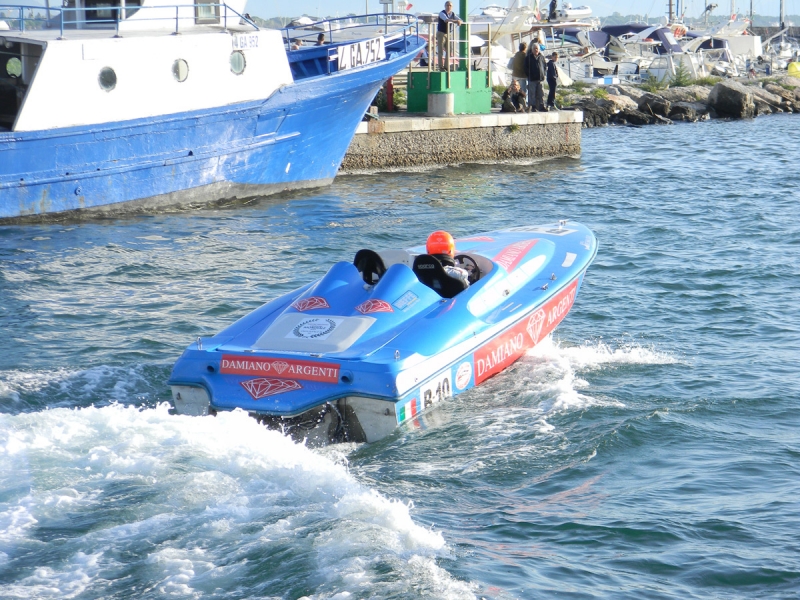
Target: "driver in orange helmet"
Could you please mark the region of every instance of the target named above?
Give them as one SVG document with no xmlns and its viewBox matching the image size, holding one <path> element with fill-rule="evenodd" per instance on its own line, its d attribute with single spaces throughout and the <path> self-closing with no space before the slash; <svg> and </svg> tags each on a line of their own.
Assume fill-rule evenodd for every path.
<svg viewBox="0 0 800 600">
<path fill-rule="evenodd" d="M 469 275 L 466 269 L 456 266 L 454 258 L 455 254 L 455 243 L 453 238 L 447 231 L 439 230 L 430 234 L 427 240 L 426 247 L 427 253 L 435 257 L 442 265 L 447 275 L 455 279 L 461 280 L 467 285 L 469 285 Z"/>
</svg>

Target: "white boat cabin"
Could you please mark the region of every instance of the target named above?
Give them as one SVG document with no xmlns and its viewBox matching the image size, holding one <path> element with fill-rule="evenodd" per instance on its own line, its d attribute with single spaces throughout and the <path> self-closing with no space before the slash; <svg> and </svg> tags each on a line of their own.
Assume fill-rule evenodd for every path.
<svg viewBox="0 0 800 600">
<path fill-rule="evenodd" d="M 178 2 L 174 0 L 68 0 L 63 8 L 0 6 L 0 131 L 38 131 L 77 126 L 88 126 L 191 111 L 267 98 L 282 86 L 294 82 L 281 31 L 261 30 L 242 14 L 246 0 L 234 0 L 224 5 L 201 0 Z"/>
</svg>

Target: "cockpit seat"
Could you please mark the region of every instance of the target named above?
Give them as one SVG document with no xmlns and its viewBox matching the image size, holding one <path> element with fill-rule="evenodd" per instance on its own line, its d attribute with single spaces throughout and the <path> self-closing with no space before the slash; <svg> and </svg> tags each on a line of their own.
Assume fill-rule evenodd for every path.
<svg viewBox="0 0 800 600">
<path fill-rule="evenodd" d="M 353 263 L 361 274 L 363 279 L 367 284 L 374 285 L 377 283 L 386 271 L 386 268 L 383 260 L 377 252 L 369 249 L 361 249 L 356 254 Z"/>
<path fill-rule="evenodd" d="M 443 266 L 434 256 L 427 254 L 421 254 L 415 258 L 413 266 L 413 271 L 421 282 L 435 291 L 444 298 L 452 298 L 459 293 L 467 288 L 468 284 L 460 280 L 449 276 L 446 272 Z"/>
</svg>

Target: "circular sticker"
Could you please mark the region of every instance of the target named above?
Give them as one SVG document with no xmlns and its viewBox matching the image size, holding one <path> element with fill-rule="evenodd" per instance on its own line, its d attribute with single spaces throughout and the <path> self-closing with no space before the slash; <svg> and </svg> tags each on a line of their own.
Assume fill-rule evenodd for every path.
<svg viewBox="0 0 800 600">
<path fill-rule="evenodd" d="M 463 362 L 459 367 L 456 374 L 455 383 L 456 387 L 460 390 L 462 390 L 467 387 L 471 379 L 472 373 L 472 365 L 468 362 Z"/>
<path fill-rule="evenodd" d="M 328 335 L 333 332 L 336 327 L 336 322 L 331 319 L 314 318 L 302 322 L 293 329 L 293 334 L 297 337 L 309 339 L 317 338 Z"/>
</svg>

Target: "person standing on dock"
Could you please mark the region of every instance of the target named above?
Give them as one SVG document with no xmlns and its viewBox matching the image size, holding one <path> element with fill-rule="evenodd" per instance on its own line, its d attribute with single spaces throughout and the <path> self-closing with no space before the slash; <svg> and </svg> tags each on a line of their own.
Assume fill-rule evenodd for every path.
<svg viewBox="0 0 800 600">
<path fill-rule="evenodd" d="M 462 21 L 456 16 L 452 9 L 452 3 L 448 1 L 444 4 L 444 9 L 438 14 L 437 37 L 438 66 L 440 71 L 445 70 L 443 57 L 445 52 L 449 63 L 452 54 L 450 44 L 449 27 L 451 23 L 456 23 L 461 26 Z"/>
<path fill-rule="evenodd" d="M 528 53 L 525 59 L 525 69 L 528 79 L 528 106 L 530 111 L 545 111 L 543 92 L 543 82 L 546 77 L 546 65 L 544 57 L 541 53 L 538 43 L 532 42 Z"/>
<path fill-rule="evenodd" d="M 547 104 L 547 111 L 555 109 L 555 100 L 558 75 L 557 63 L 558 57 L 558 53 L 553 51 L 547 64 L 546 77 L 549 89 Z"/>
<path fill-rule="evenodd" d="M 519 82 L 520 90 L 527 95 L 528 83 L 527 78 L 527 74 L 525 70 L 525 61 L 527 46 L 526 42 L 520 42 L 519 47 L 519 51 L 512 57 L 512 70 L 511 74 L 513 79 L 515 79 Z"/>
</svg>

